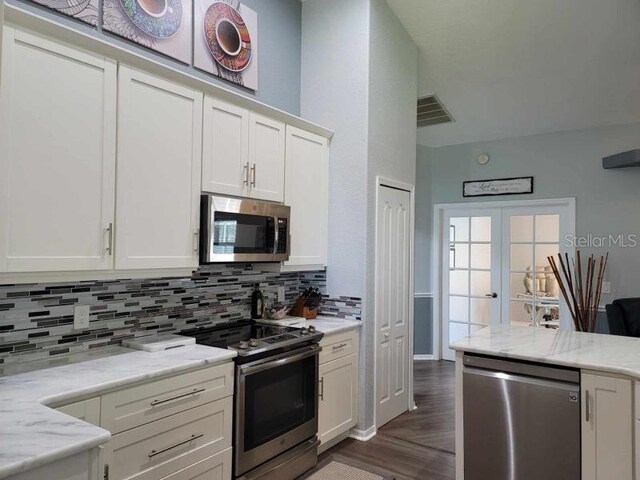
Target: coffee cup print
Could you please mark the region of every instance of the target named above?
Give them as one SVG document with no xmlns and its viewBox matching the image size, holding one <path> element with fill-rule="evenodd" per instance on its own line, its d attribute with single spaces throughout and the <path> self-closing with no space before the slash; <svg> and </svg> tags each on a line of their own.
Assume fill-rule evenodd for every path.
<svg viewBox="0 0 640 480">
<path fill-rule="evenodd" d="M 118 35 L 126 39 L 188 64 L 191 60 L 190 39 L 192 32 L 191 0 L 103 0 L 103 29 Z"/>
</svg>

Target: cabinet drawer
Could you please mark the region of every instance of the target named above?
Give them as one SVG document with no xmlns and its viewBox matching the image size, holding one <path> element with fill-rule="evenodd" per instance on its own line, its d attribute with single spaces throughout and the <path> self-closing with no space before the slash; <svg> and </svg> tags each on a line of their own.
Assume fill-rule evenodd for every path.
<svg viewBox="0 0 640 480">
<path fill-rule="evenodd" d="M 340 358 L 353 354 L 358 352 L 358 332 L 354 330 L 352 331 L 344 332 L 324 337 L 320 343 L 322 350 L 320 353 L 319 362 L 321 364 Z"/>
<path fill-rule="evenodd" d="M 106 457 L 112 479 L 157 480 L 168 476 L 231 447 L 232 412 L 233 408 L 232 396 L 170 416 L 114 436 L 109 444 L 110 451 Z"/>
<path fill-rule="evenodd" d="M 104 395 L 102 399 L 101 426 L 115 434 L 203 404 L 208 403 L 233 394 L 233 362 L 203 369 L 164 379 L 139 385 Z"/>
<path fill-rule="evenodd" d="M 228 448 L 222 452 L 198 462 L 191 466 L 162 478 L 162 480 L 231 480 L 232 454 L 232 448 Z"/>
</svg>

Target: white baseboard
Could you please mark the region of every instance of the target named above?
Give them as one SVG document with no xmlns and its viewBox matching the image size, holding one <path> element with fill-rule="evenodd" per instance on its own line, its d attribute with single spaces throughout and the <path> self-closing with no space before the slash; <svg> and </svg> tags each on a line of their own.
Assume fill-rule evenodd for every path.
<svg viewBox="0 0 640 480">
<path fill-rule="evenodd" d="M 427 361 L 434 360 L 434 355 L 432 354 L 415 354 L 413 357 L 414 361 Z"/>
<path fill-rule="evenodd" d="M 373 426 L 368 429 L 364 430 L 354 429 L 351 430 L 349 437 L 361 441 L 368 441 L 376 435 L 377 431 L 376 426 Z"/>
</svg>

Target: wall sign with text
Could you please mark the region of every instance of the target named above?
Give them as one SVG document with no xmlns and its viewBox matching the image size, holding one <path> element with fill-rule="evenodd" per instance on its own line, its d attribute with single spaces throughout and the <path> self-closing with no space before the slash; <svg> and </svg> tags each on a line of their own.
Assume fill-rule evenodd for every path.
<svg viewBox="0 0 640 480">
<path fill-rule="evenodd" d="M 463 197 L 489 196 L 527 194 L 533 193 L 533 177 L 521 177 L 517 178 L 512 178 L 472 181 L 463 182 Z"/>
</svg>

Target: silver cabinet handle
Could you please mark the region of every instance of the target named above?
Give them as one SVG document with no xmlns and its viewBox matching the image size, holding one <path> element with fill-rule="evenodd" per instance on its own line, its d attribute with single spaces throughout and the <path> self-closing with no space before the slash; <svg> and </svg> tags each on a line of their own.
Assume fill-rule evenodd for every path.
<svg viewBox="0 0 640 480">
<path fill-rule="evenodd" d="M 247 162 L 243 167 L 243 177 L 244 175 L 243 185 L 249 186 L 249 162 Z"/>
<path fill-rule="evenodd" d="M 591 418 L 590 411 L 590 394 L 589 390 L 585 390 L 585 416 L 586 422 L 590 422 L 590 416 Z"/>
<path fill-rule="evenodd" d="M 193 435 L 188 439 L 181 441 L 159 450 L 152 450 L 148 455 L 149 458 L 152 458 L 158 455 L 188 443 L 197 439 L 202 438 L 205 434 L 196 434 L 198 435 Z"/>
<path fill-rule="evenodd" d="M 194 248 L 193 246 L 194 253 L 196 253 L 197 255 L 199 248 L 199 231 L 195 231 L 193 235 L 194 235 Z"/>
<path fill-rule="evenodd" d="M 349 345 L 347 343 L 343 343 L 339 345 L 337 345 L 332 347 L 332 350 L 336 350 L 341 349 Z"/>
<path fill-rule="evenodd" d="M 319 379 L 320 387 L 320 392 L 319 396 L 320 400 L 324 400 L 324 379 L 323 377 Z"/>
<path fill-rule="evenodd" d="M 254 162 L 253 165 L 251 169 L 252 175 L 252 179 L 251 183 L 252 187 L 256 188 L 256 165 Z"/>
<path fill-rule="evenodd" d="M 155 400 L 151 402 L 151 406 L 155 406 L 157 405 L 166 403 L 175 400 L 194 395 L 204 392 L 207 389 L 203 388 L 197 388 L 190 392 L 189 392 L 171 397 L 166 399 L 159 400 Z"/>
<path fill-rule="evenodd" d="M 106 250 L 109 256 L 110 255 L 111 257 L 113 250 L 113 223 L 109 223 L 107 230 L 108 238 L 108 242 Z"/>
</svg>

